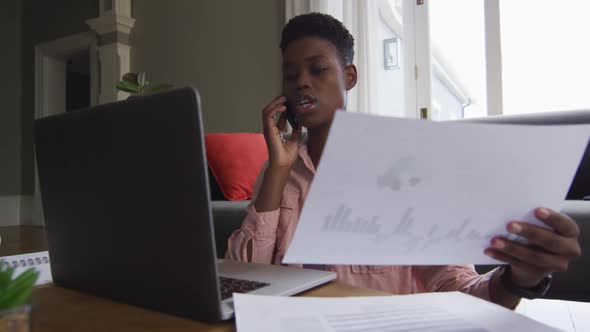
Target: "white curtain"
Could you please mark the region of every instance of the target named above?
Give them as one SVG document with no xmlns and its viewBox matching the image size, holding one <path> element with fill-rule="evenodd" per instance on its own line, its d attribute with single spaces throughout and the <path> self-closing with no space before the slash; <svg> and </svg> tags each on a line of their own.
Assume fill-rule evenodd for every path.
<svg viewBox="0 0 590 332">
<path fill-rule="evenodd" d="M 378 84 L 376 74 L 378 70 L 378 66 L 383 65 L 377 60 L 381 58 L 374 53 L 382 51 L 376 39 L 371 37 L 377 34 L 379 11 L 379 3 L 383 0 L 286 0 L 286 21 L 297 15 L 313 12 L 319 12 L 328 14 L 343 22 L 355 39 L 355 57 L 354 62 L 358 70 L 358 79 L 356 87 L 349 91 L 346 111 L 370 113 L 376 106 Z"/>
</svg>

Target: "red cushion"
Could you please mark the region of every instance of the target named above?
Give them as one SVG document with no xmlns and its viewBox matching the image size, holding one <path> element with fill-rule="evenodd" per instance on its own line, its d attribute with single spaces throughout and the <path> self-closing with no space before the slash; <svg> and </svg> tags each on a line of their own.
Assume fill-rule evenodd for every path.
<svg viewBox="0 0 590 332">
<path fill-rule="evenodd" d="M 209 167 L 221 190 L 226 199 L 231 200 L 246 200 L 251 199 L 254 183 L 259 172 L 264 163 L 268 158 L 268 153 L 263 134 L 257 133 L 214 133 L 205 135 L 206 153 Z"/>
</svg>

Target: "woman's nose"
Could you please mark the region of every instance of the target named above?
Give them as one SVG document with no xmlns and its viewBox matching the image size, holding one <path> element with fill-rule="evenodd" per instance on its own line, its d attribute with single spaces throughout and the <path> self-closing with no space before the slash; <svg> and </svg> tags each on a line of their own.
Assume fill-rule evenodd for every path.
<svg viewBox="0 0 590 332">
<path fill-rule="evenodd" d="M 297 88 L 300 90 L 308 88 L 311 86 L 310 77 L 310 75 L 305 71 L 304 71 L 300 73 L 297 78 Z"/>
</svg>

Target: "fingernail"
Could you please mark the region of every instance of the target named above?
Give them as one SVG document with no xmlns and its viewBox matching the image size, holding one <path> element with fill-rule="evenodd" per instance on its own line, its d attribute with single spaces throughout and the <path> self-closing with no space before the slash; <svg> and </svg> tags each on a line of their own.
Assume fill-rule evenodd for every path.
<svg viewBox="0 0 590 332">
<path fill-rule="evenodd" d="M 489 257 L 493 257 L 493 254 L 491 250 L 486 250 L 485 249 L 484 254 Z"/>
<path fill-rule="evenodd" d="M 550 213 L 550 211 L 544 208 L 539 208 L 537 212 L 538 212 L 537 216 L 543 219 L 549 217 Z"/>
<path fill-rule="evenodd" d="M 501 240 L 496 240 L 492 243 L 492 247 L 499 249 L 501 249 L 505 247 L 505 242 Z"/>
<path fill-rule="evenodd" d="M 517 223 L 512 223 L 510 224 L 509 225 L 509 231 L 511 231 L 513 233 L 520 233 L 522 230 L 522 226 Z"/>
</svg>

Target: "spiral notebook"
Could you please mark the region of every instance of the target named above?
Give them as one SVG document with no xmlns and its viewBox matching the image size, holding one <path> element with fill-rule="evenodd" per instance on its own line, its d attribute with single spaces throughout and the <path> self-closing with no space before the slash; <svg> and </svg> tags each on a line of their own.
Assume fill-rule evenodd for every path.
<svg viewBox="0 0 590 332">
<path fill-rule="evenodd" d="M 14 277 L 15 277 L 32 267 L 39 271 L 40 273 L 35 285 L 38 285 L 52 282 L 52 276 L 50 267 L 50 263 L 48 251 L 41 251 L 43 252 L 38 252 L 16 255 L 0 257 L 0 261 L 2 261 L 10 267 L 15 268 Z"/>
</svg>

